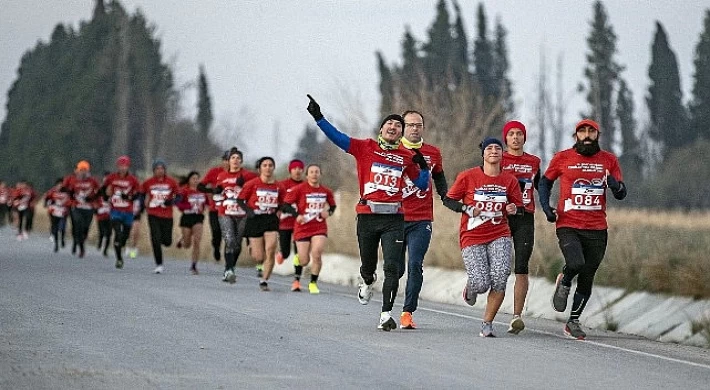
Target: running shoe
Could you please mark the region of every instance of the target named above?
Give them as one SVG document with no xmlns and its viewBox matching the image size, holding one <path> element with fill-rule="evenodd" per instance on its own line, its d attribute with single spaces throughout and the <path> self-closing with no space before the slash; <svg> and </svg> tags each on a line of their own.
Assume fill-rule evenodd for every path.
<svg viewBox="0 0 710 390">
<path fill-rule="evenodd" d="M 397 328 L 397 324 L 391 316 L 390 312 L 382 312 L 380 318 L 378 329 L 389 332 L 389 331 Z"/>
<path fill-rule="evenodd" d="M 265 281 L 263 281 L 259 283 L 260 290 L 263 291 L 270 291 L 270 289 L 267 282 Z"/>
<path fill-rule="evenodd" d="M 22 234 L 17 234 L 16 239 L 18 241 L 22 241 Z"/>
<path fill-rule="evenodd" d="M 525 325 L 520 315 L 514 315 L 510 323 L 510 324 L 509 328 L 507 332 L 510 333 L 518 335 L 525 327 Z"/>
<path fill-rule="evenodd" d="M 73 255 L 75 255 L 77 250 L 77 244 L 75 243 L 73 243 L 71 253 Z"/>
<path fill-rule="evenodd" d="M 54 242 L 54 238 L 51 234 L 49 237 L 49 241 L 52 242 Z"/>
<path fill-rule="evenodd" d="M 159 265 L 155 268 L 154 273 L 156 274 L 160 274 L 164 272 L 164 268 L 163 265 Z"/>
<path fill-rule="evenodd" d="M 22 238 L 25 240 L 29 239 L 28 238 L 28 234 L 26 231 L 22 233 Z"/>
<path fill-rule="evenodd" d="M 236 281 L 236 275 L 232 269 L 225 270 L 223 282 L 224 281 L 225 281 L 231 284 L 234 284 Z"/>
<path fill-rule="evenodd" d="M 552 305 L 554 310 L 560 312 L 565 312 L 571 287 L 562 284 L 563 274 L 561 273 L 557 275 L 555 290 L 552 299 Z"/>
<path fill-rule="evenodd" d="M 475 305 L 477 297 L 477 293 L 469 293 L 468 290 L 468 286 L 466 286 L 463 291 L 463 299 L 467 304 L 471 306 Z"/>
<path fill-rule="evenodd" d="M 63 238 L 61 241 L 61 247 L 64 248 L 65 246 L 65 241 Z"/>
<path fill-rule="evenodd" d="M 84 258 L 85 254 L 85 249 L 82 247 L 80 247 L 79 253 L 78 257 L 80 258 Z"/>
<path fill-rule="evenodd" d="M 298 255 L 299 254 L 295 254 L 293 260 L 293 265 L 296 266 L 300 266 L 300 261 Z"/>
<path fill-rule="evenodd" d="M 493 331 L 493 327 L 492 322 L 482 322 L 481 329 L 480 333 L 479 334 L 480 337 L 492 337 L 490 338 L 496 337 Z"/>
<path fill-rule="evenodd" d="M 124 264 L 123 260 L 121 259 L 117 259 L 115 263 L 115 267 L 118 269 L 122 269 Z"/>
<path fill-rule="evenodd" d="M 569 337 L 578 340 L 584 340 L 586 337 L 586 333 L 582 329 L 579 320 L 575 319 L 567 322 L 564 329 L 564 334 Z"/>
<path fill-rule="evenodd" d="M 261 264 L 257 264 L 259 265 L 256 265 L 257 276 L 258 278 L 262 278 L 263 276 L 263 265 Z"/>
<path fill-rule="evenodd" d="M 400 319 L 400 328 L 403 329 L 416 329 L 416 325 L 413 321 L 411 312 L 402 312 Z"/>
<path fill-rule="evenodd" d="M 300 292 L 301 290 L 300 280 L 294 280 L 292 283 L 291 287 L 291 291 L 296 292 Z"/>
<path fill-rule="evenodd" d="M 319 294 L 320 292 L 316 282 L 310 282 L 308 285 L 308 287 L 310 294 Z"/>
<path fill-rule="evenodd" d="M 275 260 L 278 265 L 280 265 L 284 262 L 284 258 L 281 252 L 277 252 L 275 256 Z"/>
<path fill-rule="evenodd" d="M 58 244 L 59 243 L 55 243 L 54 247 L 54 251 L 55 253 L 58 252 L 59 249 Z"/>
<path fill-rule="evenodd" d="M 365 283 L 365 281 L 361 279 L 361 284 L 359 282 L 358 297 L 359 302 L 363 305 L 367 305 L 372 297 L 374 284 L 377 278 L 375 273 L 373 276 L 373 282 L 369 285 Z"/>
<path fill-rule="evenodd" d="M 136 258 L 138 253 L 138 249 L 136 247 L 132 247 L 129 251 L 129 258 L 134 259 Z"/>
<path fill-rule="evenodd" d="M 197 268 L 196 267 L 192 267 L 191 270 L 192 275 L 199 275 L 199 272 Z"/>
</svg>

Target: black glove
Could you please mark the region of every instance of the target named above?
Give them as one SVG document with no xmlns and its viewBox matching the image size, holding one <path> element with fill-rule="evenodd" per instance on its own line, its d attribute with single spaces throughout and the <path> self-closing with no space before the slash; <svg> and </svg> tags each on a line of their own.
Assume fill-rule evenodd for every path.
<svg viewBox="0 0 710 390">
<path fill-rule="evenodd" d="M 608 175 L 607 178 L 607 184 L 610 189 L 614 192 L 618 192 L 621 188 L 621 186 L 620 182 L 615 179 L 612 175 Z"/>
<path fill-rule="evenodd" d="M 174 204 L 174 200 L 172 199 L 166 199 L 166 201 L 165 199 L 163 203 L 164 205 L 165 206 L 172 206 Z"/>
<path fill-rule="evenodd" d="M 130 196 L 130 195 L 126 193 L 122 193 L 121 196 L 122 199 L 125 200 L 132 200 L 132 196 Z"/>
<path fill-rule="evenodd" d="M 221 194 L 223 192 L 224 188 L 220 185 L 219 185 L 212 190 L 213 194 Z"/>
<path fill-rule="evenodd" d="M 543 206 L 542 209 L 546 216 L 548 222 L 552 223 L 556 222 L 557 218 L 557 214 L 555 212 L 555 208 L 553 208 L 548 205 L 547 207 Z"/>
<path fill-rule="evenodd" d="M 520 180 L 518 181 L 520 188 L 521 192 L 525 193 L 526 182 L 522 180 Z"/>
<path fill-rule="evenodd" d="M 414 153 L 415 153 L 413 157 L 412 156 L 412 161 L 417 164 L 421 170 L 426 170 L 430 169 L 423 155 L 419 149 L 413 149 Z"/>
<path fill-rule="evenodd" d="M 240 187 L 244 187 L 243 186 L 245 182 L 244 177 L 240 175 L 236 180 L 236 185 Z"/>
<path fill-rule="evenodd" d="M 323 118 L 323 114 L 321 112 L 319 104 L 313 99 L 311 95 L 307 94 L 307 96 L 310 100 L 308 105 L 307 107 L 307 111 L 311 114 L 314 119 L 314 120 L 318 121 Z"/>
<path fill-rule="evenodd" d="M 244 207 L 244 208 L 246 215 L 247 219 L 250 219 L 254 217 L 255 215 L 254 211 L 252 208 L 248 207 Z"/>
</svg>

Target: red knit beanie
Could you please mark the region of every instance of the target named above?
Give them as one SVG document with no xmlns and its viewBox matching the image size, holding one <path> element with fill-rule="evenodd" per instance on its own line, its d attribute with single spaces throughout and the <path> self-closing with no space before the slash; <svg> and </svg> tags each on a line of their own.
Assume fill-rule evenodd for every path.
<svg viewBox="0 0 710 390">
<path fill-rule="evenodd" d="M 524 124 L 518 121 L 512 120 L 513 121 L 509 121 L 504 125 L 503 130 L 503 140 L 507 145 L 507 134 L 511 129 L 516 128 L 520 129 L 522 132 L 524 137 L 524 141 L 526 141 L 526 129 Z"/>
<path fill-rule="evenodd" d="M 300 160 L 296 159 L 293 160 L 289 162 L 288 170 L 289 172 L 293 169 L 295 168 L 299 168 L 304 169 L 304 162 Z"/>
</svg>

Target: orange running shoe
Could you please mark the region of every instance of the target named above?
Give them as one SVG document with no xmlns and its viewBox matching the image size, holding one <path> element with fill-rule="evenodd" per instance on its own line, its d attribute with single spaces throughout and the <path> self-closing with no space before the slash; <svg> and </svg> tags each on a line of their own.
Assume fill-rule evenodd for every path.
<svg viewBox="0 0 710 390">
<path fill-rule="evenodd" d="M 400 328 L 403 329 L 416 329 L 416 324 L 413 322 L 412 317 L 412 313 L 410 312 L 402 312 L 400 320 Z"/>
<path fill-rule="evenodd" d="M 297 292 L 301 291 L 301 287 L 300 282 L 299 280 L 295 280 L 292 282 L 291 291 L 296 292 Z"/>
<path fill-rule="evenodd" d="M 277 252 L 275 256 L 275 260 L 278 265 L 280 265 L 284 262 L 284 258 L 281 252 Z"/>
</svg>

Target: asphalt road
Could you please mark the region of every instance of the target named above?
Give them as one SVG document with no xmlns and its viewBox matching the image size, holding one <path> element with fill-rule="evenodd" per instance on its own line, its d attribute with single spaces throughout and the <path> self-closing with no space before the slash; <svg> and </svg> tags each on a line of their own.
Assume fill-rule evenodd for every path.
<svg viewBox="0 0 710 390">
<path fill-rule="evenodd" d="M 152 389 L 334 388 L 513 389 L 567 388 L 582 389 L 710 389 L 710 353 L 706 349 L 666 344 L 614 333 L 589 331 L 588 341 L 574 341 L 561 336 L 561 324 L 546 320 L 527 320 L 528 328 L 517 337 L 504 332 L 510 316 L 500 315 L 496 327 L 498 339 L 478 338 L 482 313 L 478 309 L 424 302 L 414 316 L 420 330 L 377 331 L 380 301 L 359 305 L 353 288 L 322 284 L 320 296 L 290 292 L 288 278 L 273 277 L 271 292 L 259 292 L 254 269 L 239 269 L 236 285 L 222 283 L 220 266 L 211 261 L 201 264 L 201 275 L 189 275 L 186 261 L 167 261 L 165 274 L 155 276 L 151 258 L 128 260 L 123 271 L 113 268 L 113 258 L 103 258 L 92 248 L 84 260 L 71 256 L 67 249 L 54 255 L 46 235 L 18 243 L 8 228 L 0 229 L 0 389 Z"/>
</svg>

